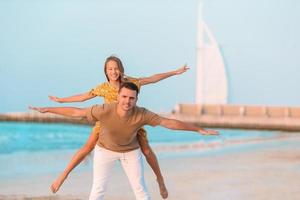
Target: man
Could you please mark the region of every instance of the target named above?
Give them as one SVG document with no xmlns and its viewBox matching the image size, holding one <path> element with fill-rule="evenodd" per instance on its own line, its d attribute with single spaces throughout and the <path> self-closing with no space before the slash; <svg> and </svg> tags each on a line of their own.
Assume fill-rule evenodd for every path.
<svg viewBox="0 0 300 200">
<path fill-rule="evenodd" d="M 94 172 L 93 177 L 93 185 L 89 200 L 103 199 L 109 176 L 110 176 L 112 167 L 117 159 L 119 160 L 129 179 L 130 183 L 135 195 L 136 199 L 141 200 L 149 200 L 150 196 L 146 189 L 143 171 L 142 158 L 137 139 L 137 130 L 146 125 L 156 126 L 159 125 L 169 129 L 178 130 L 196 131 L 197 132 L 204 135 L 219 135 L 215 130 L 205 130 L 190 124 L 185 123 L 177 120 L 164 118 L 144 108 L 135 106 L 138 98 L 138 88 L 134 83 L 126 82 L 120 86 L 118 97 L 118 103 L 96 105 L 89 108 L 58 107 L 54 108 L 46 107 L 42 108 L 38 107 L 31 107 L 29 108 L 43 113 L 47 112 L 74 117 L 85 117 L 91 121 L 100 121 L 101 125 L 101 131 L 98 138 L 94 154 L 94 164 L 93 168 Z"/>
</svg>

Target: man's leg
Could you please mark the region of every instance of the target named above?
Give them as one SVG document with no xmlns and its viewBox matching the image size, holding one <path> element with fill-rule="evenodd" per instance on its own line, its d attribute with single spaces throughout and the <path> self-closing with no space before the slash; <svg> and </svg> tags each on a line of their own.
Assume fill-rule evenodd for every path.
<svg viewBox="0 0 300 200">
<path fill-rule="evenodd" d="M 143 166 L 142 157 L 140 149 L 139 149 L 124 153 L 123 154 L 120 160 L 123 168 L 128 178 L 137 200 L 150 200 L 150 196 L 147 190 L 144 179 L 144 173 Z"/>
<path fill-rule="evenodd" d="M 107 150 L 96 145 L 94 151 L 93 173 L 93 183 L 91 192 L 89 198 L 89 200 L 103 200 L 105 191 L 106 191 L 107 183 L 112 171 L 112 168 L 116 160 L 119 159 L 118 154 L 114 152 Z"/>
</svg>

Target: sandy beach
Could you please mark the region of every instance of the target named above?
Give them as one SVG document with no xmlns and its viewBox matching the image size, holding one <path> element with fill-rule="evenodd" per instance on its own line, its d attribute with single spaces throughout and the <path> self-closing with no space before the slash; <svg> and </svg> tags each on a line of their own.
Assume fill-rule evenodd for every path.
<svg viewBox="0 0 300 200">
<path fill-rule="evenodd" d="M 238 144 L 238 146 L 231 148 L 224 147 L 209 151 L 205 153 L 185 154 L 170 157 L 160 158 L 160 164 L 164 174 L 169 191 L 169 199 L 174 200 L 197 200 L 201 199 L 210 200 L 280 200 L 284 199 L 289 200 L 298 200 L 300 196 L 300 134 L 289 134 L 285 137 L 271 140 L 246 144 Z M 56 196 L 49 192 L 49 186 L 55 175 L 51 175 L 27 179 L 9 180 L 0 182 L 0 199 L 15 200 L 27 199 L 42 200 L 42 199 L 53 200 L 59 199 L 74 200 L 87 199 L 91 185 L 92 176 L 91 171 L 87 172 L 76 172 L 71 175 Z M 134 199 L 133 193 L 130 188 L 129 184 L 125 175 L 119 165 L 114 168 L 114 172 L 110 182 L 106 197 L 107 200 L 130 200 Z M 153 200 L 161 199 L 155 179 L 148 165 L 145 164 L 145 173 L 147 185 Z"/>
</svg>

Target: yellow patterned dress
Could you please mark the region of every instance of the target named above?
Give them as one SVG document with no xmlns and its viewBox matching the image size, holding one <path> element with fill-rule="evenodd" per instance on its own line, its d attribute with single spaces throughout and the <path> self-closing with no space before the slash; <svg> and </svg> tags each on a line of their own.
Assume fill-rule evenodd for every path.
<svg viewBox="0 0 300 200">
<path fill-rule="evenodd" d="M 103 97 L 105 103 L 110 103 L 117 102 L 118 90 L 118 89 L 112 86 L 109 82 L 106 82 L 99 85 L 92 89 L 91 88 L 90 94 L 101 97 Z M 143 128 L 142 128 L 138 130 L 138 139 L 140 143 L 143 142 L 148 142 L 146 130 Z M 101 126 L 100 122 L 96 122 L 96 123 L 93 129 L 93 133 L 96 134 L 96 133 L 99 134 L 100 132 Z M 125 80 L 131 82 L 137 85 L 140 90 L 141 85 L 140 84 L 139 79 L 133 78 L 132 78 Z"/>
</svg>

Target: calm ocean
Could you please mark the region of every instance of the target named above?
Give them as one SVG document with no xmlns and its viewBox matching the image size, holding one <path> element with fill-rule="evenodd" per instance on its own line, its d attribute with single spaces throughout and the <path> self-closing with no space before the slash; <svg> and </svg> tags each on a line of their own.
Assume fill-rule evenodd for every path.
<svg viewBox="0 0 300 200">
<path fill-rule="evenodd" d="M 0 122 L 0 179 L 4 178 L 19 177 L 26 177 L 34 175 L 41 175 L 49 173 L 56 173 L 62 171 L 77 149 L 83 145 L 88 137 L 92 127 L 87 126 L 63 124 L 20 123 L 10 122 Z M 171 131 L 167 129 L 159 127 L 146 127 L 150 142 L 158 156 L 163 157 L 177 156 L 181 154 L 187 154 L 209 152 L 217 150 L 224 151 L 223 145 L 238 146 L 238 144 L 255 142 L 259 139 L 271 139 L 278 136 L 277 132 L 235 130 L 220 130 L 221 136 L 202 136 L 192 132 L 176 131 Z M 80 165 L 76 170 L 91 170 L 91 160 L 87 158 L 87 164 Z"/>
</svg>

